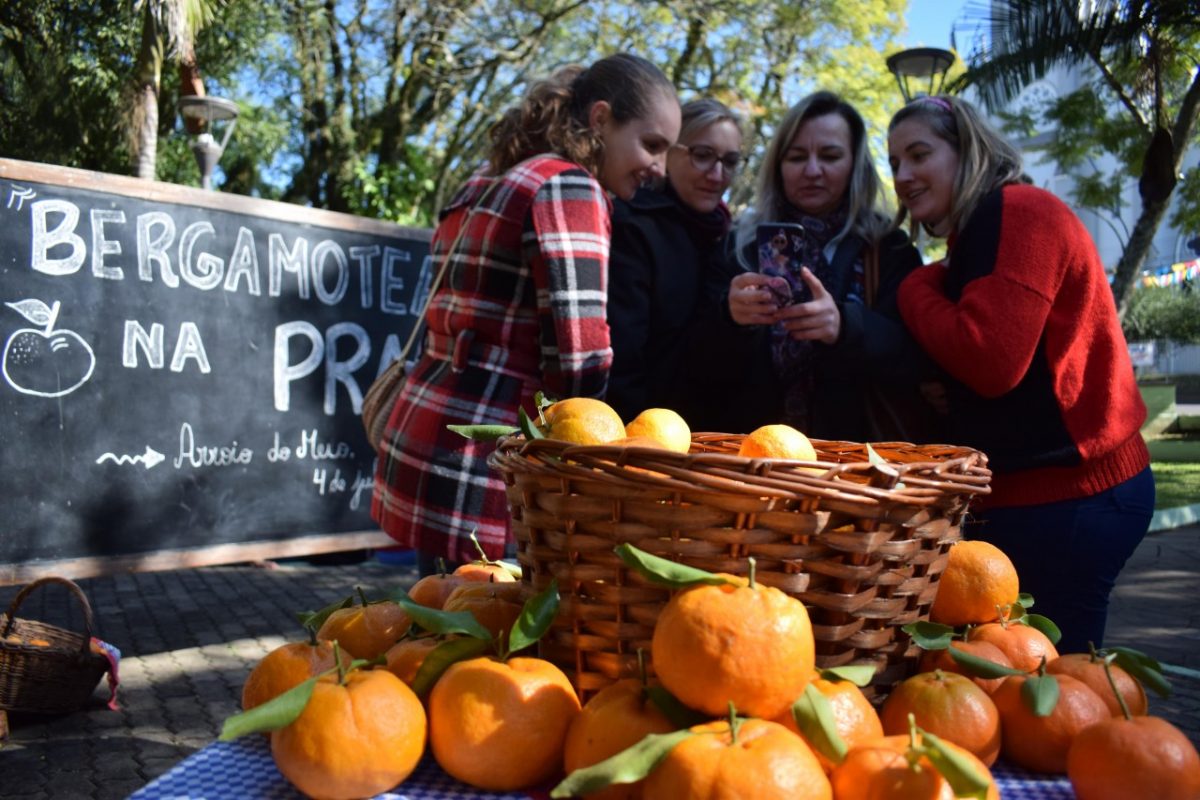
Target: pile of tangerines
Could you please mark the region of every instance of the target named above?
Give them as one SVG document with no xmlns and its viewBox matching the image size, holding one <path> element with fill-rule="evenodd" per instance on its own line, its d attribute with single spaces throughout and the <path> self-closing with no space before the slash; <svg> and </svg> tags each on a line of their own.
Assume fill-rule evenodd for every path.
<svg viewBox="0 0 1200 800">
<path fill-rule="evenodd" d="M 1000 798 L 989 768 L 998 758 L 1038 772 L 1067 774 L 1080 800 L 1200 798 L 1200 756 L 1181 731 L 1148 713 L 1143 681 L 1158 691 L 1166 686 L 1152 659 L 1129 649 L 1058 655 L 1054 624 L 1032 613 L 1008 557 L 986 542 L 964 541 L 952 547 L 929 620 L 905 628 L 926 650 L 917 675 L 895 686 L 877 711 L 861 690 L 874 675 L 871 666 L 816 670 L 815 645 L 808 614 L 801 601 L 756 581 L 752 559 L 747 577 L 708 573 L 621 545 L 615 551 L 632 571 L 675 592 L 657 618 L 649 653 L 652 668 L 600 690 L 584 704 L 558 666 L 528 654 L 558 612 L 555 584 L 527 599 L 513 567 L 484 559 L 417 581 L 408 591 L 372 601 L 360 594 L 305 618 L 310 640 L 283 645 L 254 666 L 243 689 L 243 713 L 227 721 L 222 739 L 268 730 L 275 763 L 288 781 L 313 798 L 365 798 L 401 785 L 428 750 L 448 775 L 483 790 L 510 791 L 556 784 L 551 797 L 654 798 L 788 798 L 792 800 L 908 800 L 962 797 Z M 606 414 L 589 402 L 538 412 L 541 433 L 578 442 Z M 663 446 L 679 415 L 659 409 L 605 435 L 633 446 Z M 799 441 L 780 425 L 754 436 L 752 457 L 815 458 L 795 452 Z"/>
</svg>

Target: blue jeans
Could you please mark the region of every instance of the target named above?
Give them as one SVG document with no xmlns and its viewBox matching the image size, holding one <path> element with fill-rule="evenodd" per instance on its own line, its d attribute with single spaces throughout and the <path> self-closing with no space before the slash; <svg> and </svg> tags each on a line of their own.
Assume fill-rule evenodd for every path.
<svg viewBox="0 0 1200 800">
<path fill-rule="evenodd" d="M 1088 652 L 1088 641 L 1101 648 L 1107 616 L 1109 596 L 1123 566 L 1145 536 L 1153 511 L 1156 490 L 1150 467 L 1111 489 L 1089 497 L 1032 506 L 1006 507 L 983 511 L 969 519 L 963 529 L 965 538 L 988 541 L 1005 551 L 1017 569 L 1021 591 L 1031 594 L 1036 602 L 1031 612 L 1047 616 L 1063 630 L 1058 652 Z"/>
</svg>

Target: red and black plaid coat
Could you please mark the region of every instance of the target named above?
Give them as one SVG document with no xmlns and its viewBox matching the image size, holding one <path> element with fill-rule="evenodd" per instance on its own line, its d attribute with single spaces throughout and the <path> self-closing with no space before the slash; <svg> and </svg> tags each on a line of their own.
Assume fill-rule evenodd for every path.
<svg viewBox="0 0 1200 800">
<path fill-rule="evenodd" d="M 533 413 L 533 396 L 540 388 L 550 397 L 603 396 L 611 360 L 606 304 L 611 204 L 600 185 L 584 167 L 547 154 L 521 163 L 499 178 L 499 185 L 484 197 L 493 179 L 478 175 L 470 180 L 443 211 L 432 244 L 434 261 L 439 265 L 464 224 L 467 228 L 428 311 L 425 347 L 389 417 L 375 477 L 372 516 L 397 543 L 457 561 L 478 557 L 468 537 L 473 530 L 489 556 L 500 557 L 510 526 L 502 479 L 490 471 L 485 460 L 495 445 L 470 441 L 446 429 L 446 424 L 516 424 L 519 406 Z"/>
</svg>

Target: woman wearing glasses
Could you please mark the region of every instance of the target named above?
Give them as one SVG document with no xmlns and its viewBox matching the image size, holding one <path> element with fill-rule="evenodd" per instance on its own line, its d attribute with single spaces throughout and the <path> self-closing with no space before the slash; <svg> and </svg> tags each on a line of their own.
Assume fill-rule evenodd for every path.
<svg viewBox="0 0 1200 800">
<path fill-rule="evenodd" d="M 754 207 L 741 218 L 733 239 L 738 273 L 728 285 L 728 312 L 759 359 L 770 359 L 770 379 L 754 388 L 756 423 L 785 422 L 817 438 L 859 441 L 931 439 L 934 411 L 920 396 L 918 376 L 928 362 L 906 333 L 895 304 L 900 281 L 922 261 L 904 233 L 894 229 L 880 208 L 880 183 L 869 151 L 863 119 L 855 109 L 836 94 L 821 90 L 794 104 L 777 127 L 762 164 Z M 798 222 L 804 229 L 797 273 L 769 278 L 758 272 L 757 225 L 766 222 Z M 797 287 L 808 291 L 791 303 L 787 294 Z M 785 290 L 781 301 L 770 289 Z"/>
<path fill-rule="evenodd" d="M 704 335 L 721 313 L 716 298 L 704 296 L 704 279 L 719 258 L 732 218 L 722 198 L 741 163 L 742 134 L 738 117 L 727 107 L 713 99 L 698 99 L 683 105 L 679 141 L 666 155 L 666 177 L 661 186 L 643 186 L 631 200 L 614 202 L 608 310 L 613 356 L 607 400 L 627 422 L 646 408 L 663 407 L 677 410 L 694 430 L 719 430 L 721 405 L 701 383 L 707 341 Z"/>
</svg>

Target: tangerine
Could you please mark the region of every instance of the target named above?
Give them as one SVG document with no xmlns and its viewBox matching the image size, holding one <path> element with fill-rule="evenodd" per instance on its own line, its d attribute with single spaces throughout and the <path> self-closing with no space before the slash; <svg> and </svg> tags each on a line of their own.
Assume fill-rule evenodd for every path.
<svg viewBox="0 0 1200 800">
<path fill-rule="evenodd" d="M 677 800 L 681 798 L 737 798 L 741 800 L 830 800 L 832 793 L 829 781 L 812 751 L 801 738 L 778 723 L 759 719 L 742 720 L 732 731 L 728 721 L 720 720 L 694 726 L 690 730 L 697 734 L 683 740 L 673 748 L 645 780 L 643 796 L 648 799 Z"/>
<path fill-rule="evenodd" d="M 992 696 L 1000 715 L 1002 736 L 1002 752 L 1006 759 L 1030 770 L 1060 774 L 1066 771 L 1068 750 L 1074 737 L 1087 726 L 1111 717 L 1103 700 L 1086 684 L 1068 675 L 1054 676 L 1059 686 L 1059 699 L 1049 716 L 1037 716 L 1022 698 L 1021 688 L 1029 676 L 1008 676 Z"/>
<path fill-rule="evenodd" d="M 938 669 L 967 676 L 990 695 L 1003 682 L 1004 678 L 985 678 L 969 675 L 966 671 L 953 657 L 948 648 L 938 650 L 927 650 L 923 652 L 918 664 L 918 671 L 923 672 L 931 672 Z M 1005 667 L 1013 667 L 1008 656 L 994 644 L 984 640 L 970 641 L 956 640 L 950 645 L 959 651 L 987 660 Z"/>
<path fill-rule="evenodd" d="M 969 641 L 984 641 L 993 644 L 1007 656 L 1013 668 L 1028 672 L 1038 669 L 1044 658 L 1048 662 L 1058 657 L 1058 651 L 1046 635 L 1037 629 L 1025 624 L 1002 620 L 998 622 L 986 623 L 970 629 L 967 635 Z"/>
<path fill-rule="evenodd" d="M 416 675 L 428 654 L 440 643 L 439 638 L 432 636 L 403 639 L 392 646 L 386 653 L 386 664 L 384 668 L 398 677 L 407 685 L 411 687 Z"/>
<path fill-rule="evenodd" d="M 747 715 L 768 719 L 779 717 L 798 698 L 812 677 L 815 661 L 815 644 L 810 620 L 803 603 L 773 587 L 750 584 L 746 579 L 723 575 L 733 583 L 694 586 L 675 594 L 661 611 L 654 630 L 651 646 L 653 667 L 663 686 L 688 706 L 715 716 L 725 713 L 730 702 Z"/>
<path fill-rule="evenodd" d="M 739 447 L 738 455 L 744 457 L 786 459 L 808 461 L 817 461 L 817 455 L 815 449 L 807 436 L 793 427 L 782 424 L 773 424 L 760 427 L 746 436 Z"/>
<path fill-rule="evenodd" d="M 512 583 L 518 580 L 508 568 L 497 562 L 480 560 L 464 563 L 456 568 L 452 574 L 461 581 L 493 583 Z"/>
<path fill-rule="evenodd" d="M 560 440 L 582 445 L 606 444 L 626 436 L 625 427 L 616 411 L 605 402 L 592 398 L 578 397 L 555 402 L 544 411 L 545 425 L 543 429 L 546 438 Z"/>
<path fill-rule="evenodd" d="M 884 736 L 884 732 L 878 712 L 858 686 L 847 680 L 829 680 L 817 677 L 810 682 L 829 702 L 836 729 L 848 748 L 864 741 Z M 801 736 L 807 743 L 811 744 L 800 730 L 790 708 L 774 720 Z M 832 771 L 834 764 L 817 750 L 811 748 L 827 774 Z"/>
<path fill-rule="evenodd" d="M 948 781 L 943 778 L 926 756 L 922 755 L 915 766 L 906 757 L 910 747 L 910 737 L 906 735 L 893 735 L 870 740 L 851 748 L 842 763 L 835 768 L 831 776 L 835 800 L 956 800 L 956 796 Z M 1000 793 L 987 766 L 971 753 L 951 742 L 942 742 L 946 747 L 968 761 L 989 784 L 986 793 L 987 800 L 1000 800 Z"/>
<path fill-rule="evenodd" d="M 346 674 L 344 684 L 334 674 L 318 680 L 307 706 L 294 722 L 271 733 L 271 752 L 281 773 L 303 793 L 318 800 L 348 800 L 373 796 L 396 786 L 411 774 L 423 754 L 426 738 L 426 711 L 412 690 L 389 671 L 356 671 Z"/>
<path fill-rule="evenodd" d="M 1113 717 L 1124 716 L 1121 708 L 1106 674 L 1103 659 L 1085 653 L 1063 654 L 1048 663 L 1046 670 L 1052 674 L 1067 674 L 1079 679 L 1095 691 L 1105 703 Z M 1130 713 L 1135 716 L 1145 715 L 1148 711 L 1148 698 L 1142 685 L 1126 671 L 1114 663 L 1109 665 L 1113 679 Z"/>
<path fill-rule="evenodd" d="M 1136 797 L 1152 798 L 1156 800 L 1193 800 L 1200 797 L 1200 755 L 1187 737 L 1177 728 L 1161 718 L 1146 716 L 1128 718 L 1122 717 L 1104 720 L 1084 728 L 1074 738 L 1068 750 L 1066 770 L 1078 800 L 1123 800 Z"/>
<path fill-rule="evenodd" d="M 498 593 L 492 586 L 515 586 L 519 596 L 520 584 L 485 584 L 481 583 L 477 585 L 483 591 L 466 591 L 469 587 L 460 587 L 447 600 L 442 610 L 448 612 L 468 612 L 497 639 L 507 635 L 522 612 L 522 604 L 505 599 L 504 593 Z"/>
<path fill-rule="evenodd" d="M 961 540 L 950 548 L 948 562 L 937 583 L 937 591 L 930 613 L 930 620 L 952 626 L 991 622 L 998 619 L 1005 608 L 1016 602 L 1018 595 L 1018 575 L 1011 561 L 1005 553 L 989 542 L 978 540 Z"/>
<path fill-rule="evenodd" d="M 581 712 L 572 722 L 567 734 L 564 751 L 564 768 L 567 773 L 596 764 L 636 744 L 648 735 L 671 732 L 674 727 L 647 695 L 639 679 L 625 679 L 609 685 L 593 696 L 583 707 Z M 590 800 L 637 800 L 642 797 L 642 781 L 629 784 L 616 784 L 589 796 Z"/>
<path fill-rule="evenodd" d="M 429 696 L 430 746 L 439 765 L 452 776 L 475 787 L 495 791 L 510 791 L 530 787 L 553 778 L 562 768 L 565 736 L 581 705 L 567 677 L 554 664 L 540 659 L 516 657 L 503 661 L 486 656 L 452 664 L 434 686 Z"/>
<path fill-rule="evenodd" d="M 631 438 L 645 437 L 656 442 L 661 446 L 676 452 L 688 453 L 691 443 L 691 431 L 683 417 L 673 410 L 662 408 L 651 408 L 643 411 L 633 420 L 625 426 L 625 436 Z"/>
<path fill-rule="evenodd" d="M 412 623 L 411 617 L 397 603 L 386 601 L 349 607 L 337 610 L 330 614 L 317 633 L 317 638 L 336 642 L 355 658 L 371 660 L 383 654 L 406 633 Z"/>
<path fill-rule="evenodd" d="M 887 697 L 879 714 L 885 735 L 903 735 L 909 731 L 909 713 L 921 729 L 960 746 L 976 756 L 989 767 L 997 760 L 1001 745 L 1000 713 L 986 692 L 965 676 L 950 672 L 934 671 L 913 676 L 898 684 Z"/>
<path fill-rule="evenodd" d="M 408 591 L 409 598 L 419 605 L 440 610 L 448 597 L 463 581 L 461 576 L 445 574 L 432 574 L 419 579 Z"/>
<path fill-rule="evenodd" d="M 326 641 L 288 643 L 275 648 L 262 658 L 250 672 L 243 686 L 241 698 L 243 710 L 249 710 L 270 700 L 336 665 L 333 645 Z M 349 666 L 351 658 L 345 651 L 338 651 L 343 664 Z"/>
</svg>

